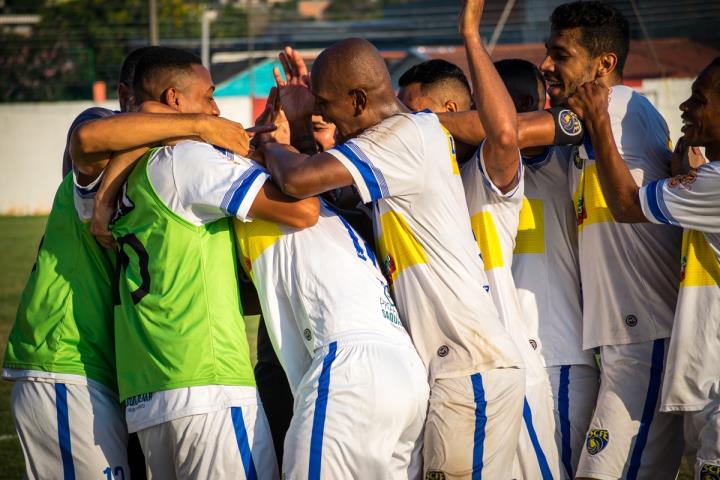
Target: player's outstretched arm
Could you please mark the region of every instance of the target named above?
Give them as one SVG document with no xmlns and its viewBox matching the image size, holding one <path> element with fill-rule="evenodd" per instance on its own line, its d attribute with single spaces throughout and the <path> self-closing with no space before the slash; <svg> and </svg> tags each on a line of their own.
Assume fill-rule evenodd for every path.
<svg viewBox="0 0 720 480">
<path fill-rule="evenodd" d="M 642 211 L 639 194 L 639 189 L 628 168 L 619 152 L 613 136 L 610 117 L 608 110 L 609 98 L 609 88 L 596 82 L 589 82 L 580 86 L 568 101 L 568 105 L 578 116 L 584 120 L 585 129 L 590 136 L 593 145 L 600 183 L 609 208 L 615 220 L 622 223 L 639 223 L 648 221 Z"/>
<path fill-rule="evenodd" d="M 272 182 L 265 182 L 255 198 L 249 212 L 254 218 L 261 219 L 283 224 L 291 227 L 300 229 L 312 227 L 318 222 L 320 206 L 318 197 L 312 197 L 298 200 L 282 193 Z"/>
<path fill-rule="evenodd" d="M 503 192 L 511 190 L 517 183 L 520 160 L 515 107 L 481 40 L 479 29 L 484 4 L 484 0 L 462 0 L 463 7 L 459 19 L 459 27 L 468 59 L 473 86 L 473 94 L 479 118 L 486 132 L 487 137 L 482 150 L 488 175 L 494 184 Z"/>
<path fill-rule="evenodd" d="M 267 144 L 263 149 L 264 162 L 267 169 L 270 173 L 274 182 L 284 194 L 297 198 L 307 198 L 337 188 L 353 185 L 353 177 L 344 165 L 331 154 L 322 152 L 311 156 L 300 153 L 290 146 L 278 144 Z"/>
<path fill-rule="evenodd" d="M 241 124 L 210 115 L 198 114 L 188 114 L 126 113 L 108 118 L 85 122 L 73 132 L 70 142 L 70 154 L 75 168 L 82 174 L 91 178 L 96 178 L 106 166 L 112 152 L 118 152 L 143 145 L 154 144 L 180 137 L 198 137 L 208 143 L 230 149 L 245 156 L 249 148 L 249 136 Z"/>
</svg>

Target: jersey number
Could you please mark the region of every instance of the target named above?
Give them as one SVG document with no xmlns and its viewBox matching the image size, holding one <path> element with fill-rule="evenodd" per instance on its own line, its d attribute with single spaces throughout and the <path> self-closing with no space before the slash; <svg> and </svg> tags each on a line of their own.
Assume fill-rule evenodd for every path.
<svg viewBox="0 0 720 480">
<path fill-rule="evenodd" d="M 126 245 L 135 252 L 138 258 L 141 281 L 141 285 L 135 290 L 130 293 L 132 299 L 134 304 L 138 304 L 149 292 L 151 282 L 148 265 L 149 261 L 149 256 L 145 248 L 135 234 L 131 233 L 117 239 L 119 249 L 118 258 L 118 269 L 120 277 L 124 268 L 126 270 L 129 265 L 129 258 L 124 249 Z"/>
</svg>

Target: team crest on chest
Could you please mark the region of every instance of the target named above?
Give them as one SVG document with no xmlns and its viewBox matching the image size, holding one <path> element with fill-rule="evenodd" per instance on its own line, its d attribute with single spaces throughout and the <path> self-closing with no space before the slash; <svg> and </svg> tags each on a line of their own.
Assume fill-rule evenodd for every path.
<svg viewBox="0 0 720 480">
<path fill-rule="evenodd" d="M 393 283 L 393 276 L 397 269 L 395 262 L 393 257 L 388 253 L 383 262 L 383 271 L 389 286 L 392 287 Z"/>
<path fill-rule="evenodd" d="M 602 429 L 592 429 L 588 431 L 586 442 L 586 449 L 590 455 L 595 455 L 599 453 L 606 447 L 609 442 L 609 431 Z"/>
<path fill-rule="evenodd" d="M 720 480 L 720 465 L 716 465 L 704 463 L 701 467 L 699 476 L 700 480 Z"/>
</svg>

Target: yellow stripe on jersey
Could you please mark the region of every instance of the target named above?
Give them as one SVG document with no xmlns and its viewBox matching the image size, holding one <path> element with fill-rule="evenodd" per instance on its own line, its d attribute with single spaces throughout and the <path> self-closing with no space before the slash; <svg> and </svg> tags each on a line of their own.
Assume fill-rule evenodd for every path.
<svg viewBox="0 0 720 480">
<path fill-rule="evenodd" d="M 545 253 L 544 219 L 543 200 L 539 199 L 531 199 L 523 198 L 522 206 L 519 217 L 519 225 L 514 253 L 519 254 L 541 254 Z"/>
<path fill-rule="evenodd" d="M 451 157 L 451 163 L 452 173 L 456 175 L 460 175 L 459 167 L 457 161 L 456 156 L 456 152 L 454 139 L 450 132 L 441 124 L 442 131 L 444 132 L 447 138 L 448 143 L 448 147 L 449 153 Z"/>
<path fill-rule="evenodd" d="M 680 287 L 703 286 L 709 286 L 720 285 L 720 262 L 702 232 L 691 230 L 685 230 L 683 234 L 681 262 L 681 278 Z"/>
<path fill-rule="evenodd" d="M 239 254 L 243 269 L 252 277 L 252 265 L 263 252 L 279 240 L 283 233 L 278 225 L 272 222 L 256 219 L 251 222 L 245 222 L 235 219 L 233 221 L 235 234 L 237 239 Z"/>
<path fill-rule="evenodd" d="M 601 188 L 596 165 L 587 163 L 581 175 L 577 190 L 574 196 L 578 225 L 580 231 L 586 226 L 595 223 L 614 222 L 614 218 L 608 207 Z"/>
<path fill-rule="evenodd" d="M 480 211 L 471 217 L 471 226 L 481 253 L 484 265 L 485 271 L 495 268 L 504 266 L 502 251 L 496 227 L 491 212 Z"/>
<path fill-rule="evenodd" d="M 427 255 L 424 249 L 411 230 L 406 221 L 401 214 L 393 211 L 389 211 L 380 216 L 381 233 L 378 244 L 386 276 L 391 284 L 403 270 L 413 265 L 428 263 Z"/>
</svg>

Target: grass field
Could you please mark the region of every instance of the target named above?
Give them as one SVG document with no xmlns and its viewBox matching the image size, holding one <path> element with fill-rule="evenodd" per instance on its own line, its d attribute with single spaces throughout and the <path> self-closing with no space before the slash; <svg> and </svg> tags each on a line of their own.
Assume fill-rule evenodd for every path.
<svg viewBox="0 0 720 480">
<path fill-rule="evenodd" d="M 0 217 L 0 359 L 4 357 L 7 337 L 14 321 L 19 298 L 33 264 L 38 244 L 44 229 L 46 217 Z M 12 384 L 0 380 L 0 479 L 20 479 L 24 471 L 23 455 L 13 426 L 10 411 L 10 395 Z M 248 317 L 246 320 L 252 360 L 255 361 L 256 334 L 258 317 Z M 684 463 L 682 471 L 678 477 L 679 480 L 691 480 L 689 470 Z"/>
</svg>

